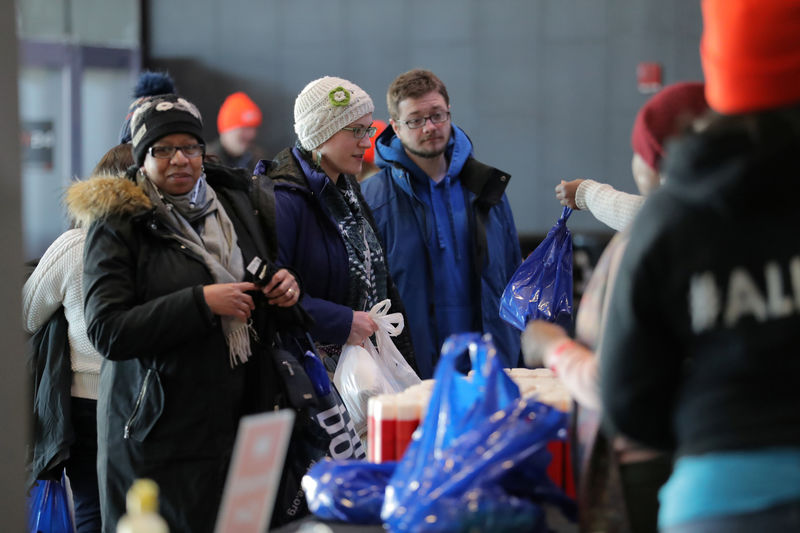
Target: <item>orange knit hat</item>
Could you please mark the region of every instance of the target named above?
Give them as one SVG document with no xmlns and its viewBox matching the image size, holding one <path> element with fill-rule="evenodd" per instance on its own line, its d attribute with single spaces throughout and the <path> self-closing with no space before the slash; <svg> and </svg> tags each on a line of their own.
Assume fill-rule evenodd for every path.
<svg viewBox="0 0 800 533">
<path fill-rule="evenodd" d="M 364 160 L 370 163 L 374 163 L 375 143 L 378 136 L 386 129 L 387 125 L 385 121 L 378 119 L 374 119 L 372 125 L 372 126 L 376 127 L 376 132 L 370 139 L 370 147 L 365 151 L 364 156 Z"/>
<path fill-rule="evenodd" d="M 706 81 L 706 97 L 711 107 L 720 113 L 735 114 L 781 107 L 800 102 L 800 0 L 703 0 L 702 7 L 704 27 L 700 50 Z"/>
<path fill-rule="evenodd" d="M 228 96 L 223 103 L 219 111 L 217 120 L 218 130 L 221 133 L 232 129 L 244 127 L 258 127 L 262 122 L 262 114 L 260 108 L 243 92 L 237 92 Z"/>
</svg>

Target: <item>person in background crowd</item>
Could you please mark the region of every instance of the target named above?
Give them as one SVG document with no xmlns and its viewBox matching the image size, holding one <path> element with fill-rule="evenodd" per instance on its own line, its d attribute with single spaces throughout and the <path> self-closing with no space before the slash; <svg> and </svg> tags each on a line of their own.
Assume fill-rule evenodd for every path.
<svg viewBox="0 0 800 533">
<path fill-rule="evenodd" d="M 254 144 L 259 127 L 262 123 L 262 112 L 245 92 L 235 92 L 226 98 L 219 110 L 217 118 L 217 126 L 220 137 L 208 145 L 208 155 L 217 156 L 222 164 L 229 167 L 246 169 L 251 172 L 258 161 L 264 157 L 263 150 Z"/>
<path fill-rule="evenodd" d="M 576 402 L 578 451 L 583 451 L 579 466 L 579 500 L 581 531 L 632 531 L 636 533 L 657 531 L 658 491 L 671 472 L 671 459 L 668 454 L 657 453 L 618 436 L 609 443 L 599 431 L 601 406 L 598 375 L 599 353 L 608 302 L 616 277 L 620 258 L 625 248 L 629 231 L 614 236 L 599 260 L 582 298 L 576 320 L 576 341 L 572 341 L 561 327 L 543 320 L 530 321 L 522 336 L 523 355 L 528 366 L 544 365 L 552 369 L 565 385 Z M 653 189 L 641 186 L 644 182 L 659 185 L 664 178 L 659 171 L 667 143 L 693 121 L 708 113 L 703 83 L 683 82 L 667 86 L 647 101 L 637 114 L 631 136 L 633 152 L 632 172 L 644 198 Z M 637 354 L 646 360 L 647 351 Z M 641 216 L 648 217 L 647 210 Z"/>
<path fill-rule="evenodd" d="M 143 100 L 131 116 L 132 148 L 135 165 L 128 170 L 127 179 L 97 177 L 73 185 L 69 192 L 71 205 L 89 225 L 85 247 L 83 289 L 87 335 L 105 361 L 100 370 L 98 397 L 98 481 L 104 532 L 112 533 L 125 508 L 125 493 L 136 478 L 154 479 L 160 487 L 159 509 L 173 531 L 212 531 L 240 418 L 245 414 L 273 409 L 278 386 L 270 350 L 274 340 L 278 308 L 295 305 L 300 295 L 296 279 L 286 270 L 273 267 L 266 235 L 271 224 L 266 206 L 252 204 L 249 174 L 203 162 L 204 149 L 201 117 L 195 105 L 176 95 L 162 95 Z M 252 275 L 245 267 L 254 264 L 268 267 Z"/>
<path fill-rule="evenodd" d="M 611 298 L 600 369 L 602 399 L 607 418 L 618 431 L 651 447 L 675 452 L 677 460 L 671 477 L 660 492 L 659 528 L 664 533 L 800 532 L 800 341 L 800 241 L 797 236 L 800 213 L 777 202 L 775 194 L 785 196 L 798 188 L 800 141 L 800 3 L 794 0 L 703 0 L 702 7 L 704 26 L 700 49 L 708 103 L 717 114 L 704 129 L 671 146 L 666 163 L 667 183 L 649 198 L 632 231 Z"/>
<path fill-rule="evenodd" d="M 357 176 L 357 180 L 360 182 L 376 173 L 380 170 L 375 163 L 374 159 L 375 153 L 375 141 L 382 133 L 386 129 L 388 125 L 385 121 L 376 118 L 373 122 L 373 126 L 375 129 L 375 133 L 370 138 L 370 148 L 367 149 L 364 155 L 362 170 Z"/>
<path fill-rule="evenodd" d="M 301 304 L 316 322 L 311 332 L 326 354 L 337 360 L 343 344 L 360 345 L 378 329 L 368 313 L 372 306 L 390 297 L 392 312 L 403 312 L 404 308 L 390 276 L 369 208 L 364 201 L 355 177 L 361 170 L 365 151 L 370 147 L 370 135 L 374 133 L 372 113 L 374 106 L 370 96 L 354 83 L 341 78 L 326 76 L 308 83 L 296 99 L 294 109 L 294 128 L 298 138 L 297 146 L 283 150 L 271 161 L 260 161 L 254 173 L 266 175 L 273 183 L 280 261 L 296 270 L 305 282 L 306 293 Z M 394 344 L 414 368 L 414 352 L 408 332 L 404 330 Z"/>
<path fill-rule="evenodd" d="M 99 376 L 102 359 L 87 337 L 83 306 L 82 284 L 84 244 L 87 229 L 68 202 L 68 213 L 78 226 L 60 235 L 47 249 L 23 287 L 23 322 L 26 332 L 32 334 L 46 323 L 58 308 L 63 307 L 68 326 L 67 335 L 70 357 L 71 382 L 63 393 L 69 404 L 69 414 L 74 441 L 69 447 L 65 465 L 73 496 L 76 533 L 100 532 L 101 520 L 96 468 L 97 456 L 97 441 L 96 418 Z M 108 151 L 93 170 L 93 175 L 120 176 L 134 163 L 129 144 L 121 144 Z M 40 424 L 50 428 L 50 421 L 44 420 Z M 55 439 L 55 435 L 45 434 L 44 439 Z M 57 406 L 52 406 L 51 414 L 57 412 Z"/>
<path fill-rule="evenodd" d="M 164 94 L 174 94 L 178 92 L 170 75 L 164 72 L 155 72 L 146 70 L 141 72 L 133 91 L 134 99 L 128 107 L 128 111 L 121 127 L 119 144 L 131 143 L 130 119 L 134 111 L 141 102 L 149 97 Z"/>
<path fill-rule="evenodd" d="M 472 143 L 464 132 L 451 122 L 449 96 L 444 83 L 430 71 L 417 69 L 400 75 L 390 85 L 387 95 L 391 126 L 376 141 L 376 162 L 382 171 L 361 183 L 365 198 L 374 213 L 380 238 L 388 255 L 389 266 L 406 306 L 420 374 L 423 379 L 432 377 L 442 344 L 449 334 L 472 331 L 490 333 L 505 367 L 516 367 L 520 361 L 519 334 L 499 317 L 499 301 L 508 281 L 521 263 L 521 251 L 509 203 L 504 192 L 509 180 L 508 174 L 479 162 L 473 156 Z"/>
</svg>

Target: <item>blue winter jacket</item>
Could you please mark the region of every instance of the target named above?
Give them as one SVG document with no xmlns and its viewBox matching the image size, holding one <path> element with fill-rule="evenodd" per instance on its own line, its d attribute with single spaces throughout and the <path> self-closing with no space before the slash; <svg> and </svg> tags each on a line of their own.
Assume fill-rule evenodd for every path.
<svg viewBox="0 0 800 533">
<path fill-rule="evenodd" d="M 444 300 L 435 294 L 443 288 L 434 282 L 434 268 L 442 268 L 431 260 L 438 240 L 436 215 L 430 203 L 424 200 L 430 196 L 419 188 L 430 179 L 409 159 L 391 128 L 387 128 L 376 141 L 376 162 L 382 171 L 361 183 L 363 194 L 373 213 L 383 245 L 391 275 L 399 290 L 406 309 L 421 378 L 428 378 L 432 376 L 443 340 L 456 331 L 446 331 L 437 319 L 436 301 Z M 509 203 L 504 192 L 510 178 L 506 173 L 478 162 L 472 155 L 472 144 L 464 132 L 453 125 L 451 139 L 446 152 L 449 162 L 448 177 L 459 180 L 466 202 L 470 241 L 470 249 L 467 255 L 472 286 L 468 289 L 478 297 L 472 329 L 491 334 L 505 367 L 517 367 L 520 360 L 520 334 L 499 317 L 499 301 L 508 281 L 521 262 L 521 251 Z"/>
</svg>

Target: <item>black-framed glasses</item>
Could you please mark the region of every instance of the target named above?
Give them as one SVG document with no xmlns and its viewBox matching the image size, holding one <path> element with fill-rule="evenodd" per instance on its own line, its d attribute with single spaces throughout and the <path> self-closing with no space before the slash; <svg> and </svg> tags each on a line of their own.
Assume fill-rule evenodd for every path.
<svg viewBox="0 0 800 533">
<path fill-rule="evenodd" d="M 187 158 L 190 158 L 200 156 L 204 153 L 205 148 L 205 144 L 191 144 L 180 146 L 166 145 L 155 145 L 150 147 L 148 151 L 154 158 L 165 159 L 171 159 L 179 149 Z"/>
<path fill-rule="evenodd" d="M 371 137 L 377 132 L 377 128 L 373 126 L 366 127 L 360 126 L 356 126 L 352 127 L 345 127 L 341 128 L 342 130 L 351 131 L 355 139 L 361 139 L 366 136 Z"/>
<path fill-rule="evenodd" d="M 397 121 L 400 123 L 405 125 L 410 129 L 417 129 L 423 127 L 426 121 L 429 120 L 433 124 L 440 124 L 446 122 L 450 117 L 450 111 L 440 111 L 427 116 L 414 118 L 404 121 Z"/>
</svg>

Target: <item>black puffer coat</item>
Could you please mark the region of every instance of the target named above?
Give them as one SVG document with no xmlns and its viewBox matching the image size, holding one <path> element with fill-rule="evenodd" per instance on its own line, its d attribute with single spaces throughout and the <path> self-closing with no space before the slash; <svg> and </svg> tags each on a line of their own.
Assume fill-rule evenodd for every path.
<svg viewBox="0 0 800 533">
<path fill-rule="evenodd" d="M 225 339 L 219 321 L 205 303 L 202 286 L 215 282 L 204 263 L 169 235 L 168 230 L 155 214 L 145 193 L 128 179 L 95 177 L 72 187 L 83 187 L 75 197 L 85 200 L 82 211 L 87 219 L 95 219 L 89 230 L 85 250 L 84 295 L 88 336 L 106 360 L 101 371 L 98 406 L 98 470 L 104 531 L 112 533 L 124 508 L 126 492 L 134 478 L 152 478 L 161 486 L 160 509 L 172 531 L 212 532 L 239 420 L 242 415 L 272 408 L 276 388 L 269 356 L 274 310 L 262 302 L 252 317 L 261 342 L 251 339 L 253 355 L 247 363 L 231 368 Z M 275 258 L 274 237 L 264 228 L 274 228 L 268 205 L 261 210 L 248 174 L 206 164 L 207 179 L 234 225 L 246 266 L 256 255 L 265 260 Z"/>
</svg>

